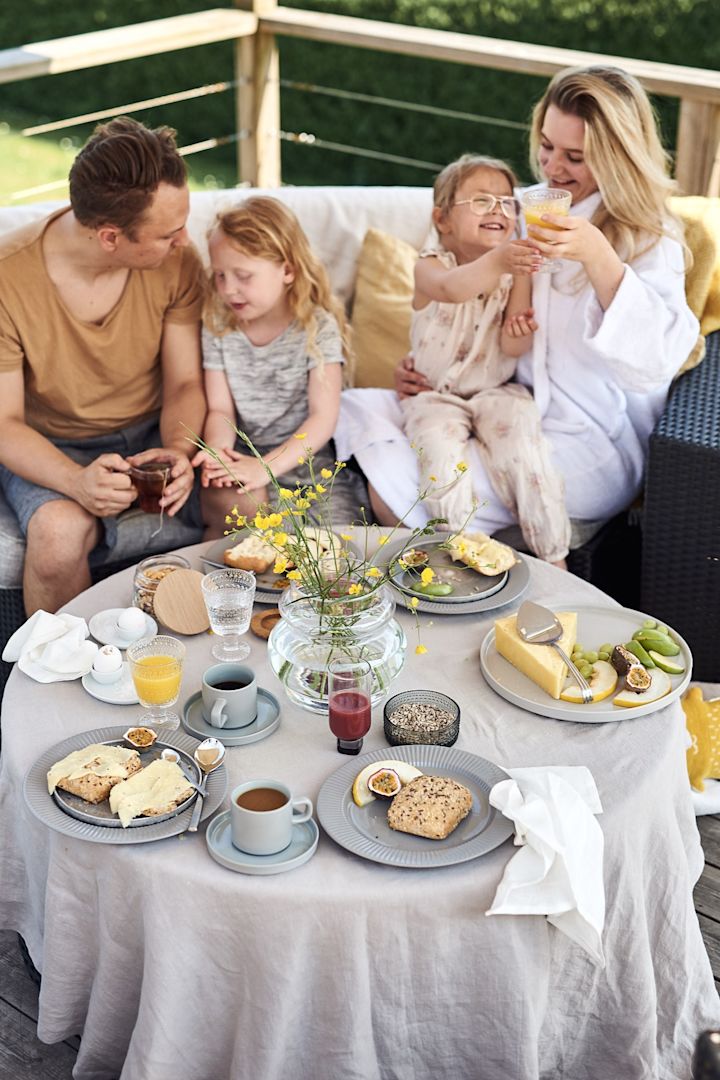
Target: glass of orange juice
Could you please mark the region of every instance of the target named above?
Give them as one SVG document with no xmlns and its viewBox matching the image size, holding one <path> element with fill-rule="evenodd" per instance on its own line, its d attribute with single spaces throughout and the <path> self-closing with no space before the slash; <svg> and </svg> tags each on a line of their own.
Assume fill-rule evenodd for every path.
<svg viewBox="0 0 720 1080">
<path fill-rule="evenodd" d="M 179 724 L 179 716 L 168 709 L 178 701 L 185 651 L 185 644 L 170 636 L 159 635 L 152 638 L 147 638 L 128 647 L 126 654 L 135 688 L 141 705 L 149 710 L 142 718 L 143 723 L 151 727 L 158 727 L 167 732 L 176 730 Z"/>
<path fill-rule="evenodd" d="M 566 216 L 569 212 L 572 200 L 572 194 L 565 190 L 541 187 L 531 189 L 523 193 L 521 202 L 528 231 L 528 237 L 532 240 L 532 225 L 537 226 L 541 228 L 560 231 L 562 226 L 542 220 L 542 215 L 547 213 L 559 216 Z M 538 272 L 552 272 L 557 268 L 558 264 L 553 265 L 552 259 L 545 258 Z"/>
</svg>

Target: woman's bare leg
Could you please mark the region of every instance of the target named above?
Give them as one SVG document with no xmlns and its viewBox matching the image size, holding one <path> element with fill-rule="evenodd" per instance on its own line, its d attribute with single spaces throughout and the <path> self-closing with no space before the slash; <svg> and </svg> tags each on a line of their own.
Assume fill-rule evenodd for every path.
<svg viewBox="0 0 720 1080">
<path fill-rule="evenodd" d="M 394 527 L 400 524 L 395 514 L 389 508 L 380 497 L 372 485 L 368 484 L 368 491 L 370 504 L 375 518 L 381 525 L 389 527 Z"/>
</svg>

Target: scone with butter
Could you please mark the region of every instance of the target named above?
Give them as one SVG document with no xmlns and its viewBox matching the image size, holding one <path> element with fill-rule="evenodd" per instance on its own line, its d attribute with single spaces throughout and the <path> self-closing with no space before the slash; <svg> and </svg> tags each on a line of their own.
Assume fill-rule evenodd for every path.
<svg viewBox="0 0 720 1080">
<path fill-rule="evenodd" d="M 568 672 L 567 666 L 555 649 L 548 645 L 527 643 L 520 636 L 517 630 L 517 614 L 495 620 L 495 646 L 498 653 L 552 697 L 558 700 L 566 680 Z M 557 616 L 563 628 L 563 633 L 557 643 L 567 655 L 571 654 L 577 639 L 577 612 L 557 612 Z"/>
<path fill-rule="evenodd" d="M 113 813 L 117 813 L 124 829 L 128 826 L 134 817 L 143 816 L 153 816 L 169 813 L 192 795 L 193 791 L 179 766 L 174 762 L 157 758 L 139 773 L 114 787 L 110 793 L 110 808 Z"/>
<path fill-rule="evenodd" d="M 448 539 L 446 546 L 453 561 L 461 562 L 482 575 L 493 576 L 506 572 L 518 561 L 514 551 L 507 545 L 492 539 L 484 533 L 460 533 Z"/>
</svg>

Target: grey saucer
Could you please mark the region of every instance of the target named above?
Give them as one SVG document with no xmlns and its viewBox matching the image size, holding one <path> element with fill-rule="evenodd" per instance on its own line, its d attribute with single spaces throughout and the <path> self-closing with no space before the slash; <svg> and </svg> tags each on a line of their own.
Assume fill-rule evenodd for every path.
<svg viewBox="0 0 720 1080">
<path fill-rule="evenodd" d="M 253 875 L 270 875 L 288 871 L 296 868 L 309 860 L 317 848 L 319 833 L 318 826 L 312 818 L 304 822 L 293 825 L 292 840 L 288 848 L 271 855 L 261 856 L 248 854 L 234 847 L 231 837 L 231 811 L 227 810 L 215 816 L 206 830 L 206 841 L 209 852 L 213 859 L 230 870 Z"/>
<path fill-rule="evenodd" d="M 202 691 L 195 692 L 185 703 L 183 707 L 182 720 L 183 726 L 187 732 L 200 739 L 215 737 L 227 746 L 235 746 L 247 744 L 262 740 L 274 732 L 280 724 L 280 706 L 278 701 L 268 690 L 258 687 L 257 694 L 258 712 L 255 720 L 249 725 L 239 728 L 222 728 L 211 725 L 204 718 L 202 712 Z"/>
</svg>

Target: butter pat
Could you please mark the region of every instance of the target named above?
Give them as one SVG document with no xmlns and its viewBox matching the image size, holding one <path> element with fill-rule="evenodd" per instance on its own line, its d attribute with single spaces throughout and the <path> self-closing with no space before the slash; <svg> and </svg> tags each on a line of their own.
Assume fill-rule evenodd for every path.
<svg viewBox="0 0 720 1080">
<path fill-rule="evenodd" d="M 555 699 L 559 699 L 568 674 L 567 666 L 553 647 L 548 645 L 526 643 L 519 635 L 516 628 L 517 616 L 513 615 L 495 621 L 495 645 L 498 653 Z M 563 628 L 563 633 L 557 643 L 569 656 L 577 640 L 577 612 L 560 612 L 556 614 Z"/>
</svg>

